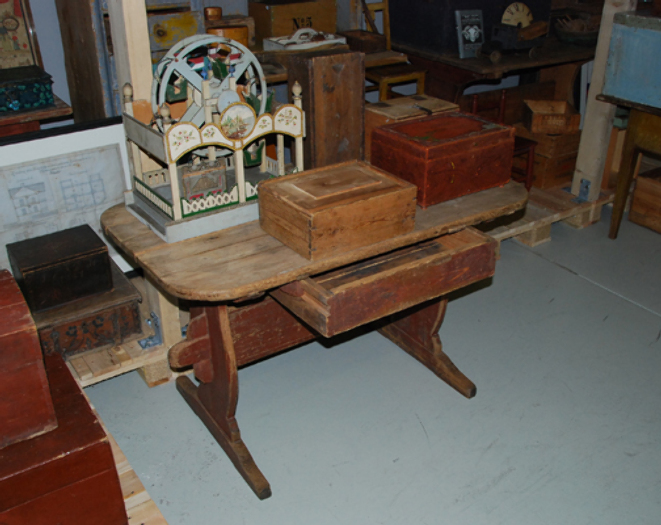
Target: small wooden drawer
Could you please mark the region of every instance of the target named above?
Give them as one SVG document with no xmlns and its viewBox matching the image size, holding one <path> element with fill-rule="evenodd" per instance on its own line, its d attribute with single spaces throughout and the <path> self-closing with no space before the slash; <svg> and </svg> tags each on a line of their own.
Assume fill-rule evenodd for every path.
<svg viewBox="0 0 661 525">
<path fill-rule="evenodd" d="M 459 232 L 396 251 L 330 272 L 288 284 L 269 293 L 276 300 L 325 337 L 329 337 L 445 294 L 493 275 L 495 268 L 495 255 L 496 241 L 471 227 Z"/>
</svg>

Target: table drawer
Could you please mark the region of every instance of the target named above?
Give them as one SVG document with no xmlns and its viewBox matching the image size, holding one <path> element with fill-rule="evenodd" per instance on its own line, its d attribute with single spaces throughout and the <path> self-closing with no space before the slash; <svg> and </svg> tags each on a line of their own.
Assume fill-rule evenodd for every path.
<svg viewBox="0 0 661 525">
<path fill-rule="evenodd" d="M 450 292 L 493 275 L 495 268 L 495 240 L 476 230 L 468 228 L 459 232 L 396 251 L 330 272 L 290 283 L 270 292 L 275 299 L 305 322 L 324 336 L 329 337 Z"/>
</svg>

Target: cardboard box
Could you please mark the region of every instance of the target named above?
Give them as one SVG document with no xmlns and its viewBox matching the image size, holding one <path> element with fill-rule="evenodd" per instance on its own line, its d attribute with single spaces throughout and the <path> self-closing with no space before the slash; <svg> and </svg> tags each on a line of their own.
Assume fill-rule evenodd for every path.
<svg viewBox="0 0 661 525">
<path fill-rule="evenodd" d="M 317 260 L 349 251 L 410 232 L 414 228 L 416 187 L 363 162 L 355 161 L 325 167 L 264 181 L 259 186 L 260 227 L 307 259 Z"/>
<path fill-rule="evenodd" d="M 372 134 L 371 160 L 372 164 L 416 185 L 418 189 L 417 199 L 420 206 L 424 208 L 445 201 L 493 187 L 501 186 L 510 181 L 514 143 L 514 128 L 497 124 L 473 115 L 456 112 L 449 112 L 419 120 L 389 125 L 375 129 Z"/>
</svg>

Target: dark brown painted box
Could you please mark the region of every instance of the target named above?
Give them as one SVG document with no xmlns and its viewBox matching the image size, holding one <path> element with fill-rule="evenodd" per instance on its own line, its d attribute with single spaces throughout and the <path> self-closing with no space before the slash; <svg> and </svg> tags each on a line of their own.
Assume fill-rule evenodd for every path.
<svg viewBox="0 0 661 525">
<path fill-rule="evenodd" d="M 102 347 L 119 345 L 132 336 L 142 333 L 142 329 L 139 305 L 142 299 L 139 292 L 116 265 L 112 261 L 113 289 L 109 291 L 73 301 L 61 306 L 38 312 L 33 314 L 44 354 L 49 354 L 55 352 L 67 357 Z"/>
<path fill-rule="evenodd" d="M 26 303 L 12 275 L 6 270 L 0 270 L 0 449 L 52 430 L 57 426 L 56 418 L 36 327 Z"/>
<path fill-rule="evenodd" d="M 372 132 L 372 164 L 418 186 L 417 201 L 422 208 L 490 188 L 504 185 L 510 180 L 514 142 L 514 128 L 493 123 L 473 115 L 456 112 L 451 112 L 423 119 L 381 127 Z"/>
<path fill-rule="evenodd" d="M 107 291 L 112 289 L 111 265 L 107 246 L 87 224 L 77 227 L 6 245 L 12 271 L 30 308 L 34 312 L 61 305 L 80 298 Z"/>
<path fill-rule="evenodd" d="M 0 450 L 0 523 L 11 525 L 93 524 L 98 525 L 128 525 L 123 496 L 108 437 L 62 358 L 57 355 L 45 357 L 45 365 L 59 425 L 56 429 L 29 440 L 17 443 Z"/>
</svg>

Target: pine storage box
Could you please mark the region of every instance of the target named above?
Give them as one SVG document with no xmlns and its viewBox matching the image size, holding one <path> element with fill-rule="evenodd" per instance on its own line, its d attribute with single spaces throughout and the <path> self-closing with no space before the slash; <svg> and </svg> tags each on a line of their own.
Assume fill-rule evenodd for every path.
<svg viewBox="0 0 661 525">
<path fill-rule="evenodd" d="M 524 108 L 523 121 L 525 125 L 532 133 L 559 134 L 572 133 L 578 131 L 580 124 L 580 115 L 572 105 L 565 101 L 559 100 L 524 100 Z"/>
<path fill-rule="evenodd" d="M 61 305 L 80 298 L 111 290 L 113 286 L 108 248 L 90 226 L 84 225 L 7 245 L 7 252 L 13 274 L 30 308 L 34 312 Z"/>
<path fill-rule="evenodd" d="M 52 91 L 52 77 L 37 66 L 25 66 L 16 68 L 0 69 L 0 115 L 4 114 L 55 106 L 54 97 Z"/>
<path fill-rule="evenodd" d="M 290 1 L 276 0 L 249 0 L 248 5 L 248 15 L 254 19 L 257 46 L 262 47 L 263 39 L 272 37 L 287 36 L 302 28 L 311 28 L 317 31 L 328 33 L 336 33 L 336 0 L 318 0 L 306 1 L 294 0 Z"/>
<path fill-rule="evenodd" d="M 473 115 L 456 112 L 450 112 L 426 118 L 377 128 L 372 133 L 371 161 L 374 165 L 418 186 L 417 200 L 419 205 L 423 208 L 482 190 L 503 185 L 510 180 L 514 142 L 514 128 L 497 124 Z"/>
<path fill-rule="evenodd" d="M 661 233 L 661 169 L 655 169 L 648 172 L 640 174 L 636 180 L 631 207 L 629 214 L 629 219 L 635 223 Z"/>
<path fill-rule="evenodd" d="M 316 260 L 346 252 L 410 232 L 414 228 L 416 187 L 359 160 L 329 166 L 260 182 L 259 191 L 260 225 L 262 229 L 307 259 Z"/>
</svg>

